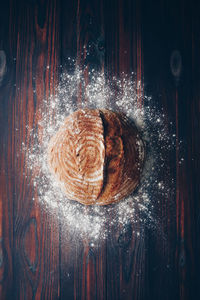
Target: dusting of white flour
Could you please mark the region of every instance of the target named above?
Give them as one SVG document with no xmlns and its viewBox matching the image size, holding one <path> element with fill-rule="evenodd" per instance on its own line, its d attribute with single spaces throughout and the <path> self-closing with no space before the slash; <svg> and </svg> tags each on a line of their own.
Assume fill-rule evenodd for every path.
<svg viewBox="0 0 200 300">
<path fill-rule="evenodd" d="M 86 237 L 90 240 L 91 245 L 95 245 L 100 240 L 106 239 L 110 233 L 117 230 L 121 232 L 125 231 L 130 224 L 140 224 L 153 222 L 154 217 L 153 215 L 154 203 L 169 193 L 171 188 L 167 182 L 159 181 L 159 174 L 165 170 L 167 152 L 173 147 L 174 139 L 170 137 L 167 129 L 165 125 L 165 116 L 162 110 L 158 110 L 154 105 L 151 97 L 145 96 L 143 90 L 141 99 L 138 99 L 137 90 L 141 88 L 141 83 L 135 80 L 134 74 L 129 75 L 121 74 L 119 78 L 115 78 L 106 79 L 104 74 L 98 73 L 94 70 L 89 72 L 89 82 L 85 83 L 84 72 L 76 68 L 72 73 L 63 72 L 60 82 L 54 95 L 49 98 L 44 100 L 37 116 L 40 120 L 37 128 L 30 131 L 34 141 L 34 146 L 30 149 L 25 149 L 28 154 L 28 167 L 34 170 L 35 176 L 33 182 L 34 187 L 37 188 L 39 201 L 42 207 L 57 218 L 58 218 L 63 227 L 75 237 Z M 105 206 L 85 206 L 74 201 L 70 201 L 63 192 L 60 185 L 50 173 L 47 162 L 47 149 L 50 138 L 55 134 L 67 116 L 76 110 L 83 107 L 94 108 L 106 108 L 118 112 L 122 111 L 131 119 L 135 122 L 146 145 L 146 155 L 145 164 L 140 185 L 134 193 L 122 201 L 116 204 Z M 136 234 L 141 234 L 136 230 Z"/>
</svg>

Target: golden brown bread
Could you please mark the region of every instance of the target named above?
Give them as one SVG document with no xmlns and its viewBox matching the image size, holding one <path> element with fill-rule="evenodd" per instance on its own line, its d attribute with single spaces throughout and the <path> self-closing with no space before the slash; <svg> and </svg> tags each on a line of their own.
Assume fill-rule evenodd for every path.
<svg viewBox="0 0 200 300">
<path fill-rule="evenodd" d="M 63 185 L 66 194 L 69 199 L 74 200 L 87 205 L 93 204 L 104 205 L 116 202 L 129 195 L 137 186 L 139 182 L 144 160 L 144 146 L 137 129 L 123 114 L 117 113 L 107 110 L 97 110 L 84 109 L 75 112 L 67 117 L 63 125 L 51 139 L 48 148 L 48 161 L 51 171 Z"/>
</svg>

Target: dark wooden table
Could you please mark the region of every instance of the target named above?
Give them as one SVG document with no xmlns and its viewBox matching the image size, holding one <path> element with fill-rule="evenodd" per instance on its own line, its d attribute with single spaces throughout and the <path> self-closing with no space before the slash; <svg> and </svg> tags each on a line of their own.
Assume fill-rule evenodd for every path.
<svg viewBox="0 0 200 300">
<path fill-rule="evenodd" d="M 103 299 L 155 299 L 163 300 L 168 299 L 200 299 L 200 204 L 199 199 L 200 117 L 200 2 L 180 0 L 171 1 L 119 0 L 65 0 L 37 0 L 17 1 L 1 1 L 0 10 L 0 205 L 0 299 Z M 86 239 L 77 244 L 72 240 L 63 240 L 61 224 L 54 217 L 43 210 L 37 200 L 37 189 L 30 185 L 31 172 L 26 177 L 25 158 L 21 150 L 23 141 L 28 148 L 31 144 L 26 124 L 30 128 L 37 125 L 38 120 L 35 115 L 42 101 L 54 92 L 63 69 L 68 70 L 67 57 L 75 58 L 79 63 L 105 72 L 107 76 L 118 75 L 122 72 L 136 72 L 137 80 L 143 80 L 146 94 L 151 95 L 157 107 L 163 106 L 168 122 L 172 121 L 179 140 L 183 141 L 183 146 L 180 151 L 178 141 L 174 153 L 169 161 L 169 166 L 176 178 L 174 185 L 176 192 L 161 199 L 155 211 L 161 221 L 159 229 L 165 233 L 165 239 L 154 229 L 146 228 L 141 236 L 136 236 L 130 226 L 129 234 L 120 239 L 112 235 L 99 247 L 92 249 Z M 84 49 L 88 49 L 91 44 L 89 56 L 84 56 Z M 184 157 L 182 164 L 178 164 L 179 156 Z"/>
</svg>

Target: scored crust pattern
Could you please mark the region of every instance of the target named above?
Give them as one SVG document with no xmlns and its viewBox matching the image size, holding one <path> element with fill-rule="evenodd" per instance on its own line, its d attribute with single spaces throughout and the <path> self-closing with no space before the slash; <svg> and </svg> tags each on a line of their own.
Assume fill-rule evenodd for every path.
<svg viewBox="0 0 200 300">
<path fill-rule="evenodd" d="M 83 109 L 75 112 L 67 117 L 57 133 L 51 138 L 48 148 L 48 162 L 50 170 L 63 185 L 65 193 L 69 199 L 88 205 L 94 204 L 105 205 L 118 201 L 129 195 L 137 186 L 140 180 L 144 159 L 144 144 L 140 137 L 137 129 L 123 114 L 113 112 L 109 110 L 99 110 Z"/>
</svg>

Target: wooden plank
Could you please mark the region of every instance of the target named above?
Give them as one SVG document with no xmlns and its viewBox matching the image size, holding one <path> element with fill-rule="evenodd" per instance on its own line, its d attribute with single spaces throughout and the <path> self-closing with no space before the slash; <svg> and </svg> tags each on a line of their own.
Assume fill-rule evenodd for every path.
<svg viewBox="0 0 200 300">
<path fill-rule="evenodd" d="M 13 79 L 15 75 L 15 70 L 12 68 L 14 63 L 11 55 L 12 49 L 10 49 L 7 37 L 9 33 L 9 3 L 5 3 L 1 5 L 0 18 L 0 299 L 11 299 L 13 292 L 13 190 L 14 172 L 13 159 L 11 155 L 12 143 L 9 133 L 12 128 L 12 123 L 7 122 L 11 113 L 11 110 L 8 104 L 12 101 L 14 95 L 13 86 Z"/>
<path fill-rule="evenodd" d="M 149 259 L 149 275 L 151 287 L 150 292 L 151 298 L 158 299 L 195 299 L 199 293 L 199 289 L 196 284 L 196 272 L 194 264 L 193 256 L 197 249 L 195 251 L 195 236 L 196 228 L 194 216 L 194 207 L 197 207 L 197 195 L 192 195 L 190 189 L 195 186 L 194 167 L 189 166 L 192 162 L 192 156 L 189 149 L 193 149 L 192 143 L 196 144 L 198 140 L 191 137 L 198 131 L 199 122 L 196 121 L 196 131 L 192 125 L 192 107 L 198 105 L 196 100 L 194 100 L 193 91 L 198 84 L 199 76 L 195 77 L 194 85 L 190 83 L 193 75 L 192 66 L 192 37 L 198 22 L 191 4 L 180 1 L 166 3 L 162 2 L 157 5 L 144 6 L 144 75 L 148 83 L 147 90 L 152 94 L 153 98 L 158 106 L 162 104 L 168 120 L 167 125 L 170 131 L 173 130 L 176 134 L 176 152 L 173 156 L 169 157 L 169 165 L 173 175 L 176 177 L 176 192 L 175 197 L 170 196 L 162 200 L 162 207 L 157 207 L 159 213 L 158 218 L 162 218 L 161 229 L 164 232 L 167 239 L 165 244 L 159 237 L 155 237 L 148 246 L 148 251 L 153 254 Z M 180 55 L 182 60 L 180 76 L 176 77 L 170 67 L 170 58 L 174 52 L 176 49 Z M 170 120 L 173 121 L 173 128 L 170 128 Z M 195 19 L 195 28 L 192 24 Z M 155 252 L 160 256 L 156 257 Z"/>
<path fill-rule="evenodd" d="M 136 82 L 141 81 L 141 88 L 142 84 L 143 54 L 141 28 L 142 30 L 141 10 L 140 1 L 113 1 L 106 3 L 105 16 L 105 22 L 106 70 L 111 78 L 116 75 L 122 79 L 124 73 L 130 76 L 134 71 Z M 107 295 L 107 299 L 146 299 L 147 294 L 146 283 L 145 271 L 146 267 L 146 258 L 144 228 L 139 221 L 137 225 L 133 223 L 129 225 L 125 233 L 119 227 L 115 233 L 111 233 L 110 238 L 107 243 L 107 286 L 106 291 Z M 140 102 L 141 91 L 142 90 L 138 89 L 138 99 Z"/>
<path fill-rule="evenodd" d="M 13 244 L 12 255 L 12 275 L 10 270 L 9 273 L 10 277 L 6 280 L 10 281 L 11 293 L 5 294 L 5 299 L 42 299 L 57 299 L 59 296 L 60 282 L 59 273 L 59 229 L 57 221 L 42 211 L 37 199 L 37 190 L 33 188 L 31 179 L 33 175 L 29 168 L 28 170 L 22 145 L 23 142 L 28 150 L 33 146 L 33 139 L 30 135 L 30 130 L 37 127 L 38 120 L 35 115 L 43 99 L 53 93 L 58 76 L 59 55 L 59 4 L 55 1 L 50 1 L 46 2 L 34 1 L 22 2 L 10 1 L 9 6 L 9 33 L 10 57 L 12 74 L 10 87 L 12 96 L 5 105 L 5 111 L 8 112 L 8 119 L 3 124 L 3 128 L 9 128 L 7 139 L 3 152 L 5 157 L 8 152 L 9 162 L 7 169 L 12 175 L 12 177 L 7 174 L 8 185 L 7 189 L 10 195 L 6 195 L 8 203 L 5 206 L 5 215 L 14 214 L 10 217 L 9 224 L 5 222 L 5 227 L 12 232 L 10 234 L 13 238 Z M 10 204 L 14 206 L 9 213 L 8 211 Z M 7 234 L 5 231 L 5 239 Z"/>
<path fill-rule="evenodd" d="M 175 48 L 175 40 L 172 19 L 170 13 L 174 10 L 173 6 L 161 2 L 150 5 L 143 4 L 143 38 L 144 60 L 144 75 L 146 86 L 145 90 L 147 94 L 152 96 L 152 103 L 159 109 L 163 106 L 166 117 L 165 122 L 171 137 L 175 129 L 175 103 L 173 100 L 175 83 L 174 85 L 173 78 L 169 79 L 170 75 L 170 57 L 172 52 Z M 150 228 L 147 232 L 147 263 L 148 267 L 147 271 L 147 275 L 149 283 L 149 298 L 156 299 L 178 299 L 178 293 L 177 272 L 174 263 L 175 249 L 176 227 L 175 210 L 176 212 L 175 199 L 175 194 L 171 193 L 155 200 L 153 213 L 156 224 L 155 228 Z M 159 175 L 159 180 L 172 185 L 171 179 L 175 176 L 175 149 L 166 159 L 166 165 Z M 173 128 L 169 126 L 171 121 L 173 121 Z"/>
<path fill-rule="evenodd" d="M 76 59 L 76 66 L 79 66 L 84 72 L 84 77 L 86 86 L 89 79 L 89 71 L 94 68 L 98 71 L 103 70 L 104 64 L 104 31 L 102 15 L 103 3 L 100 1 L 85 1 L 79 0 L 72 2 L 74 3 L 62 1 L 62 59 L 63 71 L 69 72 L 71 67 L 66 60 L 67 57 Z M 67 226 L 64 219 L 61 225 L 61 299 L 105 299 L 106 269 L 106 249 L 104 244 L 101 248 L 93 249 L 90 244 L 90 238 L 79 237 L 78 234 L 74 238 L 71 234 L 72 229 Z M 80 85 L 80 92 L 77 101 L 78 108 L 83 101 L 88 101 L 82 98 L 81 87 Z"/>
</svg>

